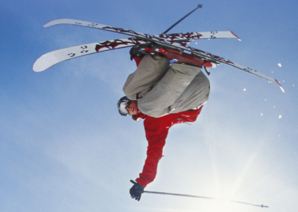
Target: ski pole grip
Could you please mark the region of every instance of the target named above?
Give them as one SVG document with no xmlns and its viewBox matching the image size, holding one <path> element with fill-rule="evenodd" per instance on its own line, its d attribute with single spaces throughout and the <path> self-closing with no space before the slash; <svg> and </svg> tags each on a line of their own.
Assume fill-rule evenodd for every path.
<svg viewBox="0 0 298 212">
<path fill-rule="evenodd" d="M 131 183 L 136 184 L 137 184 L 135 181 L 131 180 L 130 181 Z"/>
</svg>

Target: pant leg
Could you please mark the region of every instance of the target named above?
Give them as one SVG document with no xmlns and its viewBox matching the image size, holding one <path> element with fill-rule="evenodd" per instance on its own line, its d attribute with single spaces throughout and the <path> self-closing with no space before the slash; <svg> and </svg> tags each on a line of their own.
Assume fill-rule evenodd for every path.
<svg viewBox="0 0 298 212">
<path fill-rule="evenodd" d="M 154 117 L 159 117 L 170 113 L 173 108 L 171 107 L 181 95 L 190 84 L 198 73 L 201 71 L 201 68 L 193 66 L 181 64 L 173 64 L 166 73 L 160 81 L 147 93 L 142 98 L 138 100 L 138 106 L 141 111 L 145 114 Z M 179 99 L 182 100 L 182 98 Z"/>
<path fill-rule="evenodd" d="M 133 100 L 137 100 L 137 96 L 140 98 L 153 88 L 156 83 L 162 78 L 168 69 L 169 65 L 169 63 L 167 59 L 163 57 L 157 56 L 145 55 L 139 64 L 139 65 L 135 72 L 129 75 L 124 85 L 123 90 L 125 94 L 129 99 Z"/>
<path fill-rule="evenodd" d="M 208 79 L 203 72 L 198 73 L 189 85 L 177 99 L 173 105 L 171 105 L 171 113 L 177 113 L 179 112 L 197 108 L 201 106 L 205 103 L 206 103 L 209 98 L 210 90 L 210 83 Z"/>
</svg>

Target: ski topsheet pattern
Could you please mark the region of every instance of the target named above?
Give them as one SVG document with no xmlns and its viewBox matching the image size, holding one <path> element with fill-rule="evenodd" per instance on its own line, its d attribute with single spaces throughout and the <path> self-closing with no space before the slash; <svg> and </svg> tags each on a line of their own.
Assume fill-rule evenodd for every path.
<svg viewBox="0 0 298 212">
<path fill-rule="evenodd" d="M 127 35 L 134 36 L 134 38 L 130 38 L 118 39 L 76 46 L 53 51 L 43 55 L 34 63 L 33 68 L 34 72 L 41 72 L 54 65 L 63 61 L 74 58 L 98 52 L 110 50 L 132 46 L 137 44 L 154 43 L 169 48 L 178 49 L 183 51 L 187 51 L 194 55 L 199 57 L 206 61 L 218 64 L 223 63 L 234 67 L 264 79 L 278 85 L 283 92 L 285 91 L 279 82 L 275 79 L 250 68 L 236 63 L 219 56 L 194 48 L 187 46 L 188 43 L 194 40 L 201 39 L 233 38 L 240 40 L 240 38 L 231 31 L 221 31 L 199 32 L 177 33 L 172 34 L 150 35 L 133 31 L 131 30 L 90 22 L 71 19 L 57 19 L 45 24 L 44 27 L 47 27 L 60 24 L 68 24 L 81 26 L 104 30 Z"/>
<path fill-rule="evenodd" d="M 39 58 L 36 61 L 33 66 L 33 70 L 36 72 L 41 72 L 49 68 L 54 65 L 64 61 L 67 60 L 83 56 L 105 51 L 133 46 L 137 44 L 142 44 L 149 43 L 149 42 L 134 38 L 125 38 L 123 39 L 117 39 L 100 42 L 91 43 L 60 49 L 47 53 L 43 55 Z"/>
<path fill-rule="evenodd" d="M 120 28 L 102 24 L 92 22 L 84 21 L 73 19 L 58 19 L 49 22 L 43 26 L 44 28 L 52 26 L 61 24 L 65 24 L 81 26 L 92 28 L 109 31 L 136 37 L 144 38 L 146 37 L 152 39 L 157 39 L 160 41 L 166 41 L 171 42 L 169 41 L 181 42 L 183 41 L 190 42 L 197 39 L 211 39 L 222 38 L 220 39 L 226 38 L 228 39 L 235 38 L 239 40 L 241 39 L 231 31 L 219 31 L 197 32 L 177 33 L 171 34 L 151 35 L 142 33 L 127 29 Z"/>
<path fill-rule="evenodd" d="M 230 39 L 232 38 L 241 40 L 240 38 L 230 31 L 218 31 L 198 32 L 176 33 L 172 34 L 150 35 L 137 32 L 132 30 L 124 29 L 96 23 L 92 22 L 83 21 L 72 19 L 59 19 L 48 22 L 44 27 L 48 27 L 61 24 L 67 24 L 87 27 L 104 30 L 137 37 L 138 38 L 130 38 L 118 39 L 87 44 L 71 47 L 53 51 L 43 55 L 34 63 L 33 70 L 36 72 L 40 72 L 45 70 L 56 64 L 64 61 L 70 59 L 91 54 L 98 52 L 115 49 L 121 48 L 128 47 L 138 44 L 148 43 L 148 38 L 151 42 L 153 40 L 169 42 L 171 43 L 176 42 L 185 46 L 190 42 L 194 40 L 201 39 L 221 39 L 225 38 Z M 95 46 L 100 45 L 102 51 L 95 51 Z M 147 41 L 143 40 L 148 37 Z"/>
</svg>

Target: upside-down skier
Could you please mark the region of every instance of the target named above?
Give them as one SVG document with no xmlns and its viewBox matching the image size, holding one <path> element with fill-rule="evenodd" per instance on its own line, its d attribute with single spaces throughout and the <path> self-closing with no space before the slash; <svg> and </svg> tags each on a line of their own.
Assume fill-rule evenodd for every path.
<svg viewBox="0 0 298 212">
<path fill-rule="evenodd" d="M 210 84 L 208 79 L 201 70 L 203 65 L 208 66 L 203 60 L 197 57 L 171 49 L 162 49 L 162 53 L 154 54 L 151 48 L 133 47 L 130 52 L 131 58 L 135 60 L 138 66 L 135 72 L 129 75 L 124 85 L 123 90 L 126 96 L 122 97 L 118 102 L 119 113 L 125 116 L 130 114 L 135 121 L 140 118 L 144 119 L 144 125 L 146 136 L 148 142 L 147 157 L 142 171 L 134 184 L 130 190 L 131 197 L 139 201 L 144 190 L 147 185 L 154 180 L 156 176 L 158 163 L 162 156 L 162 152 L 168 134 L 169 128 L 175 124 L 195 121 L 200 113 L 203 106 L 209 98 L 210 88 Z M 140 52 L 147 52 L 147 54 L 141 54 Z M 175 61 L 172 65 L 169 63 Z"/>
<path fill-rule="evenodd" d="M 278 80 L 245 66 L 238 64 L 219 56 L 197 49 L 187 46 L 189 42 L 202 38 L 206 39 L 225 38 L 236 38 L 240 40 L 238 36 L 231 31 L 190 32 L 184 33 L 167 34 L 167 32 L 197 9 L 203 7 L 200 3 L 196 8 L 178 21 L 160 35 L 151 35 L 137 32 L 117 27 L 90 22 L 71 19 L 59 19 L 51 21 L 43 26 L 47 27 L 59 24 L 69 24 L 93 28 L 125 34 L 134 37 L 106 41 L 80 45 L 57 50 L 44 54 L 36 60 L 32 68 L 36 72 L 44 71 L 50 67 L 63 61 L 99 52 L 132 46 L 135 45 L 130 52 L 132 57 L 136 62 L 138 66 L 137 70 L 128 77 L 123 89 L 126 96 L 121 98 L 118 102 L 118 107 L 120 115 L 131 115 L 134 120 L 141 118 L 145 119 L 144 124 L 146 135 L 148 142 L 147 158 L 142 171 L 136 181 L 130 190 L 130 193 L 133 198 L 139 201 L 143 192 L 150 193 L 209 199 L 217 199 L 208 197 L 171 193 L 143 191 L 145 187 L 154 180 L 157 172 L 157 165 L 162 156 L 162 152 L 169 129 L 174 124 L 189 122 L 195 122 L 209 96 L 210 90 L 210 84 L 208 80 L 201 70 L 203 65 L 209 75 L 208 67 L 213 67 L 217 64 L 223 63 L 237 68 L 248 73 L 255 75 L 275 84 L 279 86 L 284 93 L 285 91 Z M 269 207 L 262 205 L 257 205 L 244 202 L 229 200 L 229 202 L 233 202 L 260 207 Z M 163 47 L 174 49 L 157 49 L 155 45 L 159 45 Z M 152 43 L 148 46 L 139 46 L 145 43 Z M 191 52 L 191 55 L 180 52 L 181 51 Z"/>
</svg>

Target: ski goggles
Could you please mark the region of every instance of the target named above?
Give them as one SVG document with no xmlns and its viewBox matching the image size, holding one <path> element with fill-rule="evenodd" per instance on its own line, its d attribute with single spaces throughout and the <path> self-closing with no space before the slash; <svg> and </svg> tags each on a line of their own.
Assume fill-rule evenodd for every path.
<svg viewBox="0 0 298 212">
<path fill-rule="evenodd" d="M 119 115 L 126 116 L 129 114 L 129 113 L 127 109 L 130 105 L 131 104 L 131 100 L 130 100 L 125 96 L 123 97 L 119 100 L 117 104 L 119 113 L 121 114 Z"/>
</svg>

